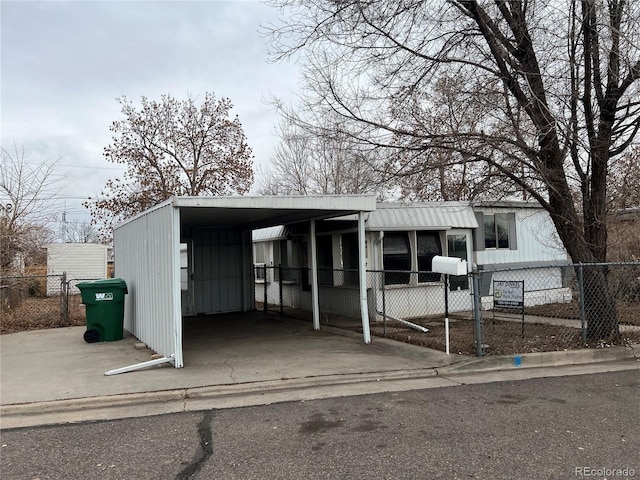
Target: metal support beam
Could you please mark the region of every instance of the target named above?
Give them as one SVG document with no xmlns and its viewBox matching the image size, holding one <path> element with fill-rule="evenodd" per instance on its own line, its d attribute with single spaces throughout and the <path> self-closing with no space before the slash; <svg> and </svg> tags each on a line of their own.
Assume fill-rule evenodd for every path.
<svg viewBox="0 0 640 480">
<path fill-rule="evenodd" d="M 311 271 L 311 283 L 312 303 L 313 325 L 314 330 L 320 330 L 319 309 L 318 283 L 317 260 L 316 224 L 314 219 L 312 219 L 310 222 L 310 227 Z"/>
<path fill-rule="evenodd" d="M 138 370 L 167 363 L 175 363 L 175 356 L 171 355 L 170 357 L 164 357 L 128 366 L 120 368 L 107 371 L 104 375 L 109 376 Z"/>
<path fill-rule="evenodd" d="M 368 311 L 367 292 L 366 269 L 366 254 L 365 231 L 365 225 L 364 212 L 360 211 L 358 214 L 358 235 L 359 263 L 358 270 L 359 274 L 360 302 L 361 314 L 363 333 L 363 339 L 365 344 L 371 343 L 370 328 Z"/>
</svg>

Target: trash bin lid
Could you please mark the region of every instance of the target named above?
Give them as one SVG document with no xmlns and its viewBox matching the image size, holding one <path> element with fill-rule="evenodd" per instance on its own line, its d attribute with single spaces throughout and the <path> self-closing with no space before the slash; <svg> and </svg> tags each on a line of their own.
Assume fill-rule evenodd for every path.
<svg viewBox="0 0 640 480">
<path fill-rule="evenodd" d="M 123 279 L 119 278 L 111 278 L 85 282 L 81 282 L 76 285 L 81 291 L 83 288 L 88 289 L 96 288 L 103 289 L 107 289 L 120 288 L 126 291 L 127 287 L 126 283 Z"/>
</svg>

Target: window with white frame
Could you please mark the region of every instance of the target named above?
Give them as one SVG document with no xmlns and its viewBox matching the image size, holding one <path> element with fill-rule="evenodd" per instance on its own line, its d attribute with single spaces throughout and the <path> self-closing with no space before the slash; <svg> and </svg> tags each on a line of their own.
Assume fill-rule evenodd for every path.
<svg viewBox="0 0 640 480">
<path fill-rule="evenodd" d="M 383 239 L 383 268 L 385 271 L 385 285 L 402 284 L 408 284 L 410 279 L 411 261 L 411 250 L 409 240 L 409 232 L 385 232 Z"/>
<path fill-rule="evenodd" d="M 385 232 L 383 239 L 383 268 L 385 272 L 385 284 L 392 285 L 415 283 L 437 282 L 441 280 L 441 275 L 431 273 L 433 256 L 442 255 L 442 247 L 440 239 L 440 233 L 435 231 L 403 231 L 401 232 Z M 418 275 L 412 275 L 409 271 L 418 271 Z"/>
<path fill-rule="evenodd" d="M 484 243 L 483 247 L 487 249 L 516 249 L 515 214 L 509 213 L 497 213 L 495 214 L 482 214 L 483 221 L 482 223 L 484 235 Z"/>
<path fill-rule="evenodd" d="M 258 242 L 253 244 L 254 269 L 255 275 L 255 280 L 262 282 L 266 280 L 266 267 L 265 242 Z"/>
<path fill-rule="evenodd" d="M 434 256 L 442 254 L 442 250 L 439 232 L 427 231 L 416 232 L 417 259 L 418 283 L 429 282 L 439 282 L 441 278 L 440 274 L 434 273 L 425 273 L 432 272 L 432 261 Z"/>
</svg>

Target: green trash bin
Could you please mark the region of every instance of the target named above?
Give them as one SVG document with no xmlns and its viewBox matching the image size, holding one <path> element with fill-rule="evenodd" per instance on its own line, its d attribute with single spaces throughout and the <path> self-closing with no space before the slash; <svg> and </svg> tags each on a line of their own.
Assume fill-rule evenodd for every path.
<svg viewBox="0 0 640 480">
<path fill-rule="evenodd" d="M 124 308 L 124 295 L 128 293 L 125 281 L 119 278 L 109 279 L 78 283 L 77 286 L 81 293 L 82 302 L 86 307 L 86 319 L 87 329 L 84 334 L 84 340 L 88 343 L 119 340 L 123 338 Z"/>
</svg>

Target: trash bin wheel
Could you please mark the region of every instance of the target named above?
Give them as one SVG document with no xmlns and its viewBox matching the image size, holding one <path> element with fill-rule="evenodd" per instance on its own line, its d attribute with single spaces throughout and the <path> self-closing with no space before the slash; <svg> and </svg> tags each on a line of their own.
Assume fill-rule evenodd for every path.
<svg viewBox="0 0 640 480">
<path fill-rule="evenodd" d="M 88 329 L 90 330 L 86 330 L 83 337 L 84 337 L 85 342 L 90 343 L 95 343 L 99 341 L 100 336 L 98 331 L 94 329 Z"/>
</svg>

